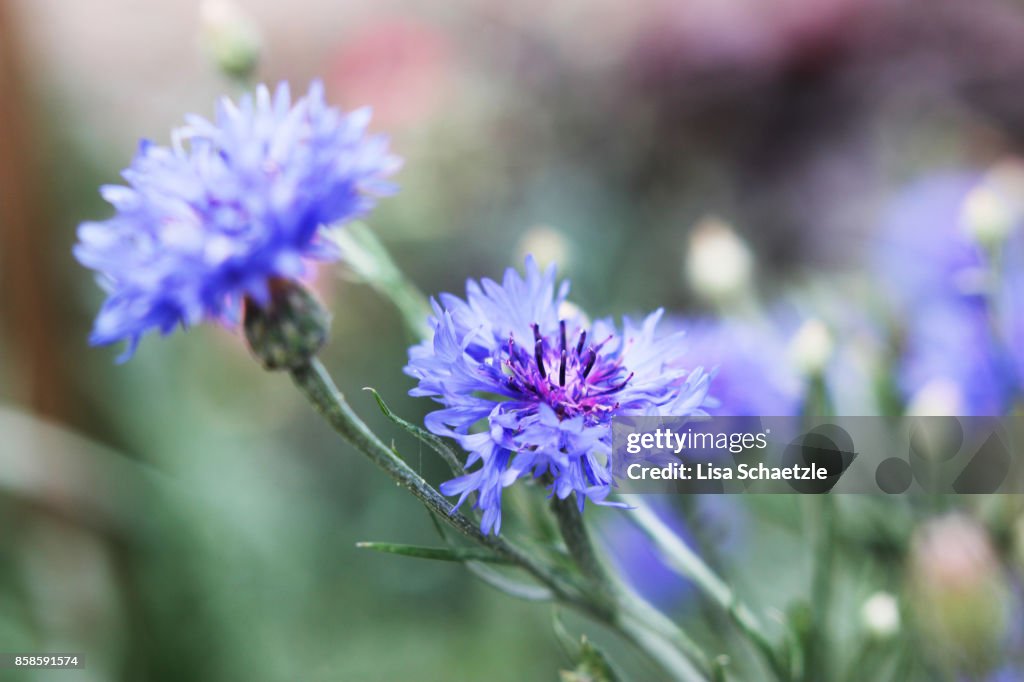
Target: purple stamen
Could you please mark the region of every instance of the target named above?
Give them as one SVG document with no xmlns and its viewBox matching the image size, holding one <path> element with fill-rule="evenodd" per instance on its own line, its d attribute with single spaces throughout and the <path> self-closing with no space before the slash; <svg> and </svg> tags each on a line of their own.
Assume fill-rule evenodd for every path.
<svg viewBox="0 0 1024 682">
<path fill-rule="evenodd" d="M 594 395 L 605 395 L 616 392 L 624 388 L 633 377 L 635 374 L 631 372 L 625 379 L 618 384 L 612 387 L 600 392 Z"/>
<path fill-rule="evenodd" d="M 614 338 L 614 334 L 609 334 L 606 338 L 597 344 L 596 350 L 600 350 L 610 341 Z"/>
<path fill-rule="evenodd" d="M 592 347 L 588 353 L 588 359 L 582 374 L 583 379 L 587 377 L 593 368 L 596 361 L 597 355 L 594 349 Z"/>
<path fill-rule="evenodd" d="M 561 358 L 559 374 L 559 385 L 565 387 L 566 365 L 566 359 L 567 355 L 566 351 L 563 346 L 561 353 Z M 564 330 L 564 322 L 563 324 L 563 332 Z M 564 342 L 564 335 L 563 340 Z"/>
<path fill-rule="evenodd" d="M 580 356 L 586 340 L 587 334 L 586 330 L 583 330 L 580 336 L 576 349 L 576 355 Z"/>
<path fill-rule="evenodd" d="M 535 340 L 535 350 L 534 348 L 535 359 L 541 378 L 546 378 L 547 376 L 543 360 L 543 339 L 540 334 L 538 325 L 534 323 L 533 329 Z"/>
</svg>

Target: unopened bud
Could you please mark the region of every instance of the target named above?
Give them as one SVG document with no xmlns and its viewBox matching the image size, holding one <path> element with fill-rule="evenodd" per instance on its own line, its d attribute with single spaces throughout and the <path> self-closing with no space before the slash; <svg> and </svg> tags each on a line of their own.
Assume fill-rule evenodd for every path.
<svg viewBox="0 0 1024 682">
<path fill-rule="evenodd" d="M 963 414 L 965 409 L 963 393 L 959 385 L 949 379 L 943 378 L 937 378 L 928 382 L 913 394 L 906 409 L 907 415 L 916 417 L 931 416 L 955 416 Z"/>
<path fill-rule="evenodd" d="M 229 0 L 204 0 L 200 7 L 200 27 L 202 44 L 216 66 L 229 77 L 242 80 L 249 78 L 253 73 L 260 58 L 262 47 L 262 40 L 256 23 L 233 2 Z"/>
<path fill-rule="evenodd" d="M 864 629 L 873 637 L 877 639 L 887 639 L 897 634 L 900 628 L 900 615 L 898 602 L 892 594 L 885 592 L 876 592 L 863 603 L 861 610 L 861 619 Z"/>
<path fill-rule="evenodd" d="M 244 304 L 244 330 L 250 349 L 266 370 L 287 370 L 305 365 L 313 358 L 326 341 L 330 320 L 330 316 L 313 294 L 300 284 L 290 280 L 275 279 L 270 282 L 270 297 L 265 306 L 247 297 Z"/>
<path fill-rule="evenodd" d="M 834 354 L 834 341 L 831 333 L 822 320 L 814 319 L 809 319 L 798 330 L 790 343 L 789 350 L 790 358 L 799 371 L 806 376 L 813 376 L 822 374 Z"/>
<path fill-rule="evenodd" d="M 960 218 L 961 229 L 970 237 L 982 245 L 991 246 L 1001 244 L 1012 230 L 1017 219 L 1012 204 L 996 190 L 985 184 L 981 184 L 970 191 L 962 204 Z"/>
<path fill-rule="evenodd" d="M 685 261 L 685 274 L 690 285 L 697 294 L 715 304 L 737 299 L 749 291 L 753 274 L 753 258 L 745 242 L 723 221 L 715 216 L 702 219 L 694 228 Z"/>
<path fill-rule="evenodd" d="M 1006 633 L 1009 588 L 987 533 L 978 522 L 962 514 L 952 514 L 926 522 L 915 534 L 910 553 L 910 589 L 915 613 L 920 627 L 937 653 L 950 658 L 958 667 L 983 665 L 995 655 Z"/>
<path fill-rule="evenodd" d="M 563 232 L 545 225 L 539 225 L 529 229 L 519 241 L 517 249 L 520 261 L 528 255 L 532 255 L 541 267 L 546 267 L 554 262 L 562 271 L 570 266 L 571 247 Z"/>
</svg>

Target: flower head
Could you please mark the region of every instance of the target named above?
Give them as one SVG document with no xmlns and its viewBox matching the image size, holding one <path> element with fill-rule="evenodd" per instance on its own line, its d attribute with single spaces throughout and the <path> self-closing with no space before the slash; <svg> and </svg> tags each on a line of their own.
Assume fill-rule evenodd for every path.
<svg viewBox="0 0 1024 682">
<path fill-rule="evenodd" d="M 386 138 L 365 134 L 370 112 L 361 109 L 347 115 L 326 105 L 321 84 L 313 83 L 307 95 L 292 103 L 287 84 L 279 85 L 273 95 L 264 85 L 237 103 L 223 98 L 212 122 L 196 116 L 187 117 L 187 126 L 174 131 L 169 148 L 143 140 L 130 167 L 122 173 L 127 185 L 103 186 L 101 193 L 117 212 L 109 220 L 81 224 L 75 255 L 82 264 L 97 271 L 108 296 L 96 320 L 90 340 L 95 345 L 127 340 L 129 358 L 142 335 L 153 328 L 165 333 L 206 320 L 236 322 L 241 301 L 248 298 L 260 304 L 266 303 L 271 279 L 297 279 L 307 274 L 309 260 L 334 260 L 338 253 L 324 237 L 324 227 L 350 220 L 372 208 L 373 197 L 393 190 L 386 178 L 400 163 L 388 151 Z"/>
<path fill-rule="evenodd" d="M 687 358 L 704 366 L 716 370 L 710 395 L 715 402 L 706 404 L 709 413 L 716 416 L 788 416 L 798 414 L 806 391 L 806 383 L 787 354 L 787 343 L 779 321 L 773 320 L 756 321 L 734 318 L 674 320 L 670 322 L 679 328 L 686 327 Z"/>
<path fill-rule="evenodd" d="M 468 282 L 466 301 L 445 293 L 434 303 L 433 338 L 412 348 L 406 372 L 420 382 L 411 395 L 430 397 L 445 406 L 427 416 L 426 425 L 433 433 L 455 439 L 469 454 L 466 466 L 478 468 L 441 486 L 442 493 L 460 496 L 459 505 L 473 492 L 477 493 L 476 507 L 483 511 L 482 530 L 500 531 L 502 489 L 525 476 L 542 477 L 551 483 L 552 493 L 563 500 L 575 491 L 581 509 L 586 499 L 602 503 L 613 485 L 610 462 L 612 417 L 630 415 L 699 414 L 706 396 L 709 378 L 701 369 L 686 370 L 676 360 L 681 348 L 681 334 L 655 335 L 661 312 L 655 312 L 638 324 L 626 319 L 620 331 L 607 319 L 592 323 L 566 303 L 568 282 L 556 286 L 554 267 L 542 273 L 532 257 L 527 257 L 525 277 L 509 268 L 501 284 L 490 280 Z"/>
<path fill-rule="evenodd" d="M 897 197 L 886 212 L 876 251 L 877 272 L 889 298 L 895 301 L 902 334 L 902 354 L 898 375 L 899 386 L 914 414 L 957 413 L 992 416 L 1008 412 L 1020 394 L 1023 363 L 1016 341 L 1024 314 L 1019 291 L 1021 266 L 1021 235 L 1004 234 L 1002 269 L 995 267 L 988 249 L 959 223 L 966 203 L 969 207 L 972 194 L 987 187 L 975 174 L 940 174 L 917 182 Z"/>
</svg>

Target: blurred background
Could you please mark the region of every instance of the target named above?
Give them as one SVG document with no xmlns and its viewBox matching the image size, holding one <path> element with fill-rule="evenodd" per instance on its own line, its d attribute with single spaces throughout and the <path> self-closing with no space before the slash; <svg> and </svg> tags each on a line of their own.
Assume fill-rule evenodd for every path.
<svg viewBox="0 0 1024 682">
<path fill-rule="evenodd" d="M 0 569 L 0 651 L 83 651 L 87 668 L 74 673 L 3 671 L 4 679 L 145 680 L 552 680 L 571 663 L 552 635 L 550 608 L 512 600 L 478 583 L 460 566 L 385 556 L 355 549 L 361 539 L 434 545 L 436 536 L 423 509 L 332 435 L 282 377 L 259 371 L 236 334 L 209 326 L 142 344 L 132 363 L 116 366 L 116 349 L 87 347 L 86 337 L 102 293 L 70 255 L 78 223 L 111 215 L 96 188 L 117 179 L 141 137 L 165 143 L 186 112 L 211 115 L 216 97 L 242 91 L 221 72 L 258 55 L 257 79 L 303 91 L 311 78 L 322 77 L 332 104 L 374 107 L 374 125 L 405 159 L 399 196 L 384 200 L 368 222 L 423 291 L 462 293 L 466 277 L 496 276 L 531 252 L 573 280 L 572 299 L 596 316 L 666 307 L 675 323 L 693 327 L 694 364 L 721 365 L 722 402 L 755 415 L 798 412 L 810 377 L 825 376 L 830 408 L 845 414 L 1004 414 L 1019 402 L 1019 354 L 994 360 L 963 318 L 974 310 L 962 286 L 933 307 L 930 296 L 955 280 L 947 255 L 974 252 L 961 227 L 985 235 L 1017 222 L 1021 172 L 1014 157 L 1024 139 L 1024 4 L 1008 0 L 634 0 L 388 2 L 320 0 L 146 3 L 123 0 L 0 0 Z M 843 546 L 835 559 L 838 659 L 888 661 L 872 680 L 1024 680 L 1014 667 L 1021 631 L 1017 499 L 1004 496 L 931 500 L 841 499 Z M 661 509 L 760 610 L 797 613 L 807 598 L 809 556 L 797 498 L 666 499 Z M 396 312 L 372 290 L 325 268 L 318 284 L 335 317 L 325 361 L 370 425 L 391 433 L 362 387 L 375 386 L 398 413 L 416 422 L 431 406 L 406 396 L 412 384 L 401 372 L 409 339 Z M 611 510 L 593 511 L 616 562 L 702 641 L 729 643 L 729 630 Z M 410 462 L 434 482 L 445 477 L 439 461 L 396 435 Z M 637 679 L 658 679 L 635 653 L 609 639 L 606 646 Z M 761 679 L 740 650 L 738 679 Z M 569 618 L 570 627 L 603 641 L 600 629 Z M 1012 313 L 1021 289 L 1006 285 Z"/>
</svg>

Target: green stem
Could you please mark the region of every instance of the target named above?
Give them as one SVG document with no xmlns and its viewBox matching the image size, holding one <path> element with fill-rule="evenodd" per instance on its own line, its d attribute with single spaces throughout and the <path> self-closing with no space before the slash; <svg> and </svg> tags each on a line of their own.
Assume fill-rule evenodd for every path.
<svg viewBox="0 0 1024 682">
<path fill-rule="evenodd" d="M 712 665 L 704 651 L 679 628 L 676 624 L 648 602 L 634 590 L 619 580 L 614 586 L 620 615 L 616 624 L 623 630 L 631 629 L 633 623 L 640 623 L 655 640 L 669 643 L 678 653 L 682 653 L 690 663 L 690 668 L 697 670 L 704 680 L 713 677 Z"/>
<path fill-rule="evenodd" d="M 705 680 L 711 677 L 711 665 L 703 651 L 672 622 L 621 581 L 614 580 L 593 544 L 582 515 L 573 496 L 562 499 L 555 497 L 551 505 L 562 537 L 571 556 L 582 574 L 593 583 L 596 594 L 613 595 L 616 602 L 614 626 L 680 680 Z"/>
<path fill-rule="evenodd" d="M 809 530 L 814 542 L 811 593 L 811 621 L 805 649 L 806 667 L 806 680 L 811 681 L 829 678 L 828 653 L 830 645 L 829 630 L 829 616 L 832 594 L 832 582 L 835 536 L 835 500 L 829 494 L 809 495 L 805 500 Z"/>
<path fill-rule="evenodd" d="M 554 497 L 551 505 L 559 530 L 569 552 L 582 574 L 600 589 L 607 591 L 611 587 L 607 570 L 594 547 L 575 499 L 575 495 L 562 499 Z"/>
<path fill-rule="evenodd" d="M 628 516 L 656 545 L 662 552 L 670 568 L 693 582 L 704 595 L 726 612 L 751 643 L 764 657 L 778 679 L 787 680 L 791 678 L 788 668 L 765 633 L 762 625 L 751 609 L 741 603 L 730 587 L 660 519 L 643 500 L 635 499 L 630 502 L 635 507 Z"/>
<path fill-rule="evenodd" d="M 427 299 L 417 287 L 411 282 L 392 260 L 390 254 L 371 229 L 360 223 L 350 223 L 336 237 L 337 244 L 343 252 L 345 261 L 357 276 L 391 301 L 400 313 L 407 329 L 416 338 L 422 340 L 429 336 L 430 330 L 427 323 L 431 310 Z"/>
<path fill-rule="evenodd" d="M 488 545 L 489 541 L 471 521 L 460 513 L 452 513 L 452 505 L 378 438 L 353 411 L 320 362 L 314 358 L 307 364 L 291 370 L 293 381 L 314 407 L 343 438 L 365 455 L 393 479 L 408 490 L 459 532 L 481 544 Z"/>
<path fill-rule="evenodd" d="M 659 633 L 651 631 L 650 622 L 632 613 L 624 612 L 615 623 L 620 633 L 629 641 L 646 653 L 678 682 L 707 682 L 710 678 L 710 674 L 704 671 L 705 664 L 694 663 L 694 652 L 703 658 L 703 653 L 698 650 L 690 653 L 689 657 L 683 653 L 678 642 Z"/>
<path fill-rule="evenodd" d="M 353 411 L 320 362 L 314 358 L 307 365 L 291 370 L 293 381 L 314 407 L 342 437 L 425 504 L 437 517 L 474 542 L 492 551 L 499 559 L 522 568 L 551 590 L 558 600 L 615 629 L 655 660 L 676 679 L 686 682 L 704 682 L 709 676 L 705 671 L 710 669 L 701 651 L 666 618 L 640 600 L 640 606 L 651 608 L 649 612 L 633 603 L 627 607 L 612 602 L 600 591 L 581 589 L 500 537 L 485 534 L 469 519 L 460 513 L 452 511 L 452 505 L 435 489 L 378 438 Z M 572 545 L 579 549 L 578 542 L 590 543 L 585 528 L 571 529 Z M 587 551 L 598 561 L 591 545 Z M 568 520 L 569 525 L 575 525 L 577 521 Z M 698 662 L 692 663 L 687 656 Z"/>
<path fill-rule="evenodd" d="M 575 589 L 550 571 L 499 537 L 482 533 L 476 524 L 461 513 L 453 511 L 453 506 L 434 488 L 376 436 L 353 411 L 320 362 L 314 358 L 307 365 L 291 370 L 293 381 L 314 407 L 343 438 L 366 456 L 394 480 L 409 491 L 447 524 L 472 541 L 491 550 L 501 559 L 524 568 L 567 603 L 578 604 L 582 598 Z"/>
</svg>

